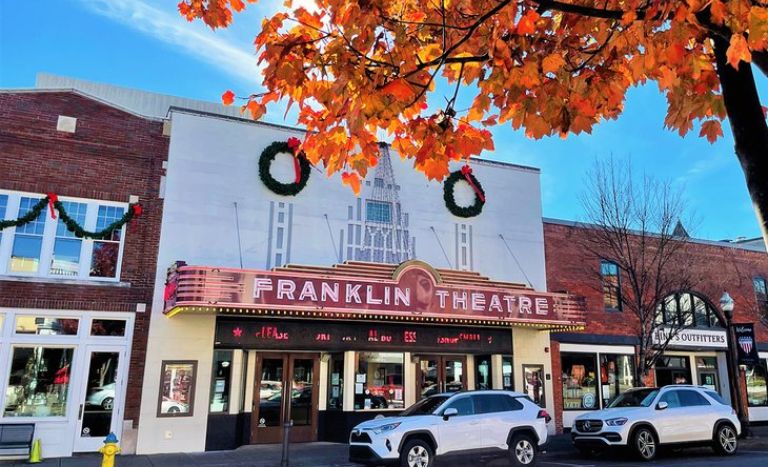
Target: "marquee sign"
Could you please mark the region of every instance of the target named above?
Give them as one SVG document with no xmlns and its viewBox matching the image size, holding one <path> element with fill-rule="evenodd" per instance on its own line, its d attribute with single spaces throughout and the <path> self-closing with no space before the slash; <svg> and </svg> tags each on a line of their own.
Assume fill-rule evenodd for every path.
<svg viewBox="0 0 768 467">
<path fill-rule="evenodd" d="M 479 280 L 474 276 L 468 276 L 467 282 L 456 280 L 443 280 L 441 273 L 418 261 L 410 261 L 399 266 L 391 265 L 391 278 L 382 277 L 382 267 L 361 268 L 360 273 L 349 275 L 333 268 L 281 268 L 271 271 L 244 270 L 180 265 L 171 272 L 166 287 L 166 313 L 185 307 L 192 307 L 306 311 L 332 313 L 334 318 L 377 316 L 447 319 L 480 319 L 501 322 L 583 324 L 583 311 L 574 300 L 564 294 L 541 293 L 524 287 Z M 460 274 L 446 270 L 445 274 Z M 365 277 L 366 270 L 371 277 Z"/>
</svg>

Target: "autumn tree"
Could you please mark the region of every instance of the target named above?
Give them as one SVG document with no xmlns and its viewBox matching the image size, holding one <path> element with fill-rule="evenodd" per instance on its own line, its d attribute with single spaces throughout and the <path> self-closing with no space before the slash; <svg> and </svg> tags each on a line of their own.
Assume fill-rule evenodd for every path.
<svg viewBox="0 0 768 467">
<path fill-rule="evenodd" d="M 632 324 L 638 352 L 638 359 L 635 368 L 635 385 L 642 386 L 657 361 L 680 332 L 696 325 L 693 302 L 687 308 L 668 302 L 678 292 L 698 289 L 699 279 L 694 272 L 691 245 L 680 221 L 686 214 L 687 207 L 680 191 L 673 188 L 669 182 L 663 182 L 646 175 L 636 180 L 629 162 L 608 161 L 597 162 L 585 178 L 585 189 L 580 198 L 585 217 L 584 234 L 575 241 L 583 251 L 600 260 L 584 262 L 584 274 L 592 277 L 602 296 L 611 297 L 615 307 L 622 310 Z M 616 266 L 616 271 L 607 271 L 602 268 Z"/>
<path fill-rule="evenodd" d="M 302 148 L 313 163 L 322 162 L 329 173 L 342 171 L 344 182 L 354 186 L 378 158 L 377 132 L 387 131 L 395 148 L 431 179 L 441 179 L 448 174 L 448 162 L 467 158 L 493 148 L 491 135 L 484 127 L 506 123 L 532 137 L 588 132 L 603 119 L 616 119 L 622 112 L 627 88 L 654 80 L 669 102 L 664 125 L 684 135 L 695 128 L 711 142 L 723 135 L 721 123 L 727 116 L 735 141 L 735 152 L 742 167 L 764 238 L 768 243 L 768 131 L 751 66 L 768 75 L 768 0 L 314 0 L 312 11 L 286 1 L 287 12 L 279 12 L 264 20 L 254 42 L 263 68 L 265 92 L 244 97 L 242 108 L 258 120 L 270 102 L 284 100 L 298 107 L 298 122 L 308 130 Z M 235 13 L 257 0 L 182 0 L 178 9 L 188 20 L 201 19 L 212 28 L 229 26 Z M 456 86 L 437 112 L 427 106 L 427 95 L 435 91 L 435 81 L 443 78 Z M 475 98 L 466 113 L 455 107 L 462 87 Z M 234 101 L 234 93 L 224 94 L 225 104 Z"/>
</svg>

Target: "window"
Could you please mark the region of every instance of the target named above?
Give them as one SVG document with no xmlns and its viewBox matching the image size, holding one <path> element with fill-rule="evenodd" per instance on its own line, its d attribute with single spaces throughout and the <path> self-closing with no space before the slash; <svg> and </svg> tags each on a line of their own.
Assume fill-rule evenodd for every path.
<svg viewBox="0 0 768 467">
<path fill-rule="evenodd" d="M 15 330 L 16 334 L 53 335 L 65 335 L 70 336 L 78 334 L 79 320 L 75 318 L 62 318 L 38 316 L 17 316 Z"/>
<path fill-rule="evenodd" d="M 475 374 L 475 388 L 479 390 L 493 389 L 492 378 L 492 370 L 491 355 L 483 355 L 481 356 L 475 356 L 476 373 Z"/>
<path fill-rule="evenodd" d="M 114 281 L 119 278 L 121 253 L 124 240 L 124 228 L 119 229 L 105 239 L 78 238 L 74 232 L 70 232 L 59 216 L 53 220 L 47 206 L 30 223 L 0 231 L 0 274 L 8 274 L 69 279 L 90 279 L 102 281 Z M 67 199 L 59 198 L 67 214 L 84 229 L 90 231 L 101 230 L 121 218 L 125 213 L 126 205 L 107 204 L 96 201 Z M 0 190 L 0 219 L 15 219 L 28 214 L 41 200 L 41 196 L 26 196 L 22 193 Z"/>
<path fill-rule="evenodd" d="M 73 348 L 35 347 L 13 347 L 12 352 L 12 359 L 5 399 L 4 416 L 9 417 L 62 417 L 66 415 L 66 407 L 70 378 Z"/>
<path fill-rule="evenodd" d="M 664 393 L 660 398 L 659 402 L 666 402 L 669 409 L 677 408 L 681 407 L 681 403 L 679 393 L 681 391 L 674 390 Z"/>
<path fill-rule="evenodd" d="M 759 365 L 749 366 L 746 367 L 746 375 L 747 397 L 749 406 L 753 407 L 768 406 L 768 388 L 766 374 L 766 367 L 765 360 L 760 360 Z"/>
<path fill-rule="evenodd" d="M 756 299 L 761 316 L 764 320 L 768 320 L 768 287 L 765 278 L 761 277 L 755 277 L 753 280 L 753 285 L 755 293 Z"/>
<path fill-rule="evenodd" d="M 39 268 L 40 259 L 47 211 L 43 209 L 34 220 L 21 226 L 16 227 L 16 232 L 11 256 L 10 271 L 17 273 L 37 273 Z M 29 213 L 32 209 L 41 200 L 38 198 L 21 197 L 18 214 L 19 218 Z"/>
<path fill-rule="evenodd" d="M 327 408 L 331 409 L 336 409 L 341 410 L 343 406 L 344 370 L 344 353 L 339 353 L 337 354 L 332 354 L 330 359 L 328 368 L 329 374 L 328 383 L 329 383 Z"/>
<path fill-rule="evenodd" d="M 482 395 L 474 396 L 476 408 L 476 413 L 480 414 L 487 413 L 504 412 L 520 410 L 523 408 L 522 404 L 518 401 L 506 395 L 500 394 L 486 394 Z"/>
<path fill-rule="evenodd" d="M 74 233 L 69 231 L 60 217 L 57 222 L 53 254 L 51 260 L 50 274 L 60 276 L 76 276 L 79 274 L 82 239 L 76 237 Z M 88 204 L 62 201 L 62 205 L 69 216 L 81 225 L 85 225 L 85 218 Z"/>
<path fill-rule="evenodd" d="M 473 402 L 473 398 L 468 396 L 459 398 L 450 403 L 445 409 L 453 408 L 457 410 L 459 416 L 472 415 L 475 413 Z"/>
<path fill-rule="evenodd" d="M 368 221 L 384 223 L 391 223 L 392 215 L 392 205 L 388 202 L 368 200 L 366 203 L 366 220 Z"/>
<path fill-rule="evenodd" d="M 603 292 L 604 308 L 607 310 L 614 310 L 621 311 L 622 307 L 620 274 L 618 265 L 613 262 L 603 260 L 600 267 L 603 287 Z"/>
<path fill-rule="evenodd" d="M 502 356 L 502 389 L 511 391 L 514 390 L 513 383 L 513 362 L 511 356 Z"/>
<path fill-rule="evenodd" d="M 573 410 L 598 409 L 597 393 L 596 366 L 596 354 L 561 353 L 562 365 L 563 405 L 564 410 Z"/>
<path fill-rule="evenodd" d="M 609 402 L 618 395 L 626 391 L 634 386 L 634 382 L 633 378 L 634 372 L 633 355 L 600 354 L 600 374 L 602 403 L 603 407 L 608 406 Z"/>
<path fill-rule="evenodd" d="M 396 353 L 360 352 L 358 356 L 357 372 L 355 376 L 355 386 L 354 408 L 358 410 L 381 409 L 404 409 L 403 367 L 404 363 L 404 354 Z"/>
<path fill-rule="evenodd" d="M 94 241 L 90 275 L 92 277 L 116 277 L 121 237 L 123 229 L 119 229 L 112 232 L 112 234 L 105 240 Z M 124 209 L 112 206 L 99 206 L 96 226 L 95 230 L 98 231 L 103 229 L 124 216 Z"/>
<path fill-rule="evenodd" d="M 717 392 L 711 391 L 705 391 L 706 394 L 714 400 L 719 403 L 719 404 L 728 406 L 729 404 L 723 400 L 721 396 Z"/>
<path fill-rule="evenodd" d="M 91 336 L 125 336 L 126 320 L 99 319 L 95 318 L 92 321 L 90 333 Z"/>
<path fill-rule="evenodd" d="M 680 390 L 678 395 L 682 407 L 703 406 L 711 405 L 709 401 L 696 391 L 690 390 Z"/>
<path fill-rule="evenodd" d="M 231 350 L 215 350 L 214 352 L 209 412 L 214 413 L 228 412 L 229 402 L 233 353 Z"/>
<path fill-rule="evenodd" d="M 656 323 L 672 326 L 679 326 L 681 322 L 683 326 L 710 327 L 722 327 L 716 311 L 703 297 L 695 293 L 686 291 L 668 295 L 657 307 Z"/>
<path fill-rule="evenodd" d="M 168 361 L 164 360 L 161 364 L 160 391 L 159 396 L 157 417 L 166 417 L 193 416 L 194 394 L 196 376 L 197 361 Z"/>
<path fill-rule="evenodd" d="M 546 399 L 544 391 L 545 387 L 544 380 L 544 369 L 542 365 L 523 365 L 522 370 L 523 380 L 525 385 L 525 389 L 523 392 L 528 395 L 531 401 L 541 406 L 546 406 Z"/>
</svg>

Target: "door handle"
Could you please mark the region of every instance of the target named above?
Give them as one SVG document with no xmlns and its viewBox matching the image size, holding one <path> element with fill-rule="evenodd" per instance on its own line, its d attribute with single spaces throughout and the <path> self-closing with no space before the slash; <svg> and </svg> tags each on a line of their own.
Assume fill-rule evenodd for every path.
<svg viewBox="0 0 768 467">
<path fill-rule="evenodd" d="M 78 416 L 78 420 L 81 420 L 83 415 L 84 404 L 80 404 L 79 409 Z"/>
</svg>

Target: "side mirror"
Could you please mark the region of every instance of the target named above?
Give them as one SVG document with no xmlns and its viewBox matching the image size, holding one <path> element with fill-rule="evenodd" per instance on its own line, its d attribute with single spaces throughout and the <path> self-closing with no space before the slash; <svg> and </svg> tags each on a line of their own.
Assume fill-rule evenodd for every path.
<svg viewBox="0 0 768 467">
<path fill-rule="evenodd" d="M 443 420 L 448 420 L 449 418 L 458 414 L 458 410 L 455 408 L 447 408 L 443 413 Z"/>
<path fill-rule="evenodd" d="M 666 402 L 659 402 L 656 406 L 656 410 L 664 410 L 668 408 L 668 403 Z"/>
</svg>

